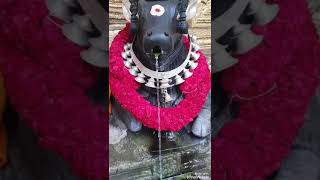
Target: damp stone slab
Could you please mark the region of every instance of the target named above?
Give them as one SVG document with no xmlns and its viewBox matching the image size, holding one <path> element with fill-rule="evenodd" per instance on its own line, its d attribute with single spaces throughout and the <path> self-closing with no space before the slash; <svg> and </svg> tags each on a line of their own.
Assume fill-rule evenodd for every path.
<svg viewBox="0 0 320 180">
<path fill-rule="evenodd" d="M 137 180 L 144 179 L 159 179 L 159 156 L 150 154 L 149 148 L 152 144 L 152 138 L 150 132 L 144 131 L 137 134 L 135 134 L 128 132 L 128 136 L 119 143 L 114 145 L 109 145 L 109 155 L 109 176 L 111 180 L 126 180 L 133 179 Z M 162 174 L 163 178 L 202 177 L 210 177 L 211 161 L 211 144 L 210 138 L 197 138 L 187 133 L 181 133 L 179 136 L 181 146 L 173 152 L 171 153 L 162 154 Z"/>
</svg>

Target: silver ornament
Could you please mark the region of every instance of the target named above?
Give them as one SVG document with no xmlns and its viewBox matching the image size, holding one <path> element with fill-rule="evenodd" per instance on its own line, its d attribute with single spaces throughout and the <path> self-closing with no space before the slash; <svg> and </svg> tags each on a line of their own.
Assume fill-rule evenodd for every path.
<svg viewBox="0 0 320 180">
<path fill-rule="evenodd" d="M 192 61 L 189 61 L 188 65 L 189 65 L 191 69 L 195 69 L 198 65 L 199 64 Z"/>
<path fill-rule="evenodd" d="M 193 73 L 186 69 L 183 70 L 184 77 L 185 79 L 191 77 Z"/>
<path fill-rule="evenodd" d="M 140 83 L 145 83 L 146 81 L 141 77 L 139 76 L 135 78 L 136 81 Z"/>
<path fill-rule="evenodd" d="M 184 79 L 180 78 L 182 77 L 178 75 L 175 76 L 176 84 L 175 82 L 176 85 L 180 84 L 184 82 Z"/>
</svg>

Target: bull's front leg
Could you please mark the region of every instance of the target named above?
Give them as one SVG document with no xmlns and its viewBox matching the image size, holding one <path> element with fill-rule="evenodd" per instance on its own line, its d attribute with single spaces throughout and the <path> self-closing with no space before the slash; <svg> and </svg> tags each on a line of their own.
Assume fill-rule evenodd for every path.
<svg viewBox="0 0 320 180">
<path fill-rule="evenodd" d="M 122 108 L 118 102 L 114 101 L 112 104 L 112 112 L 110 117 L 109 128 L 109 144 L 116 144 L 120 142 L 121 140 L 127 136 L 127 129 L 132 132 L 139 132 L 142 128 L 142 124 L 137 121 L 129 112 Z"/>
<path fill-rule="evenodd" d="M 192 126 L 192 128 L 191 130 L 194 135 L 198 137 L 204 137 L 208 136 L 211 132 L 211 92 L 209 92 L 205 103 L 201 111 L 198 116 L 195 120 Z"/>
<path fill-rule="evenodd" d="M 119 121 L 117 120 L 122 120 L 122 122 L 124 122 L 127 128 L 132 132 L 139 132 L 142 128 L 142 124 L 135 119 L 129 112 L 122 108 L 120 104 L 116 101 L 115 100 L 112 106 L 112 120 Z"/>
</svg>

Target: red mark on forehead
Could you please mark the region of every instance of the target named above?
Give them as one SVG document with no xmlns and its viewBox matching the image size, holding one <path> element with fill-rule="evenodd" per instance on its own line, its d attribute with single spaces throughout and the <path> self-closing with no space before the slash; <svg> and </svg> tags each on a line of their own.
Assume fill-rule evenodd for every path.
<svg viewBox="0 0 320 180">
<path fill-rule="evenodd" d="M 165 11 L 164 7 L 158 4 L 152 6 L 150 11 L 151 15 L 156 16 L 162 16 L 163 15 Z"/>
</svg>

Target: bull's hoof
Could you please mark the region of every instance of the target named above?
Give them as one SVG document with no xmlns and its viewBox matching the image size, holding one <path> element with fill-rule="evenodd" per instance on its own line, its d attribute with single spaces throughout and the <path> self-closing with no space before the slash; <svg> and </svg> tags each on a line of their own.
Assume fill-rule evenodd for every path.
<svg viewBox="0 0 320 180">
<path fill-rule="evenodd" d="M 141 131 L 142 127 L 142 124 L 134 119 L 133 118 L 131 119 L 127 119 L 127 121 L 125 123 L 127 127 L 131 132 L 135 133 Z"/>
<path fill-rule="evenodd" d="M 191 130 L 194 135 L 201 138 L 208 136 L 211 132 L 211 113 L 209 109 L 203 109 L 200 113 L 196 120 L 194 122 Z"/>
<path fill-rule="evenodd" d="M 138 132 L 142 130 L 142 124 L 135 119 L 130 113 L 122 108 L 120 104 L 116 101 L 114 101 L 112 108 L 112 117 L 116 120 L 122 120 L 125 125 L 129 131 L 134 133 Z"/>
<path fill-rule="evenodd" d="M 164 154 L 168 153 L 173 152 L 177 149 L 178 145 L 177 140 L 178 138 L 176 133 L 174 132 L 161 132 L 161 146 L 159 146 L 159 141 L 158 132 L 154 132 L 153 135 L 153 144 L 150 148 L 150 150 L 151 154 L 156 155 L 160 153 Z"/>
</svg>

